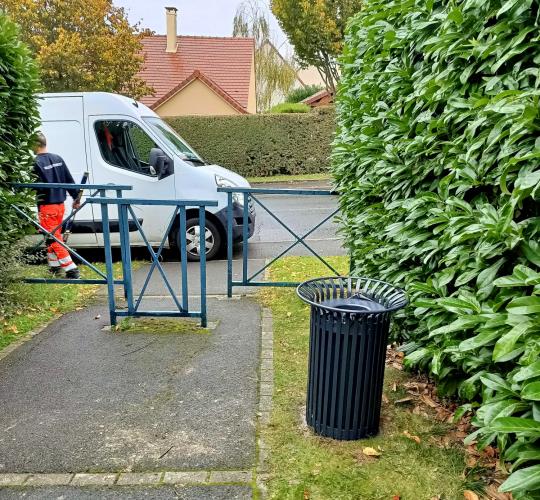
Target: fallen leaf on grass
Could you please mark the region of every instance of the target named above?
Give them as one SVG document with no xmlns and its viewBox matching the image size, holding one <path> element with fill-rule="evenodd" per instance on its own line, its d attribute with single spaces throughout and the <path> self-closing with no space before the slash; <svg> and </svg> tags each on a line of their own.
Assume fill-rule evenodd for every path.
<svg viewBox="0 0 540 500">
<path fill-rule="evenodd" d="M 491 484 L 486 489 L 486 496 L 491 499 L 494 500 L 512 500 L 512 498 L 511 494 L 507 493 L 502 493 L 498 491 L 499 485 Z"/>
<path fill-rule="evenodd" d="M 479 457 L 481 456 L 480 452 L 477 450 L 475 445 L 474 444 L 470 444 L 472 445 L 467 446 L 466 451 L 468 454 L 473 455 Z"/>
<path fill-rule="evenodd" d="M 462 431 L 457 431 L 453 433 L 453 434 L 456 439 L 461 440 L 465 439 L 468 435 L 469 433 Z"/>
<path fill-rule="evenodd" d="M 291 312 L 287 312 L 287 317 L 291 317 L 292 315 L 292 313 Z"/>
<path fill-rule="evenodd" d="M 304 500 L 309 500 L 310 498 L 310 494 L 308 490 L 304 490 L 303 496 Z"/>
<path fill-rule="evenodd" d="M 424 403 L 432 408 L 437 408 L 439 405 L 432 399 L 428 396 L 423 394 L 421 398 Z"/>
<path fill-rule="evenodd" d="M 479 498 L 477 494 L 470 490 L 466 490 L 465 492 L 464 490 L 464 498 L 467 500 L 479 500 Z"/>
<path fill-rule="evenodd" d="M 11 326 L 5 329 L 15 334 L 17 334 L 19 333 L 18 328 L 14 325 Z"/>
<path fill-rule="evenodd" d="M 426 390 L 427 386 L 427 384 L 426 383 L 411 381 L 413 382 L 407 382 L 403 385 L 406 389 L 415 391 L 415 392 L 419 393 Z"/>
<path fill-rule="evenodd" d="M 430 443 L 431 443 L 440 448 L 447 449 L 451 447 L 451 441 L 450 436 L 446 435 L 441 437 L 430 436 L 429 439 Z"/>
<path fill-rule="evenodd" d="M 392 500 L 401 500 L 401 496 L 397 495 L 394 495 L 392 498 Z"/>
<path fill-rule="evenodd" d="M 362 453 L 367 456 L 372 457 L 377 457 L 381 455 L 381 453 L 373 448 L 369 447 L 367 447 L 362 449 Z"/>
<path fill-rule="evenodd" d="M 496 450 L 491 446 L 486 446 L 486 448 L 484 448 L 483 452 L 486 456 L 490 458 L 494 458 L 496 455 Z"/>
<path fill-rule="evenodd" d="M 418 444 L 421 442 L 421 438 L 417 436 L 413 435 L 411 435 L 408 431 L 404 431 L 403 434 L 408 438 L 414 441 Z"/>
<path fill-rule="evenodd" d="M 413 401 L 413 399 L 412 397 L 408 397 L 396 401 L 395 404 L 402 404 L 407 403 Z"/>
<path fill-rule="evenodd" d="M 392 386 L 392 392 L 396 392 L 397 390 L 397 385 L 395 382 Z"/>
<path fill-rule="evenodd" d="M 389 402 L 389 401 L 388 397 L 384 394 L 383 393 L 382 398 L 383 403 L 388 404 Z"/>
</svg>

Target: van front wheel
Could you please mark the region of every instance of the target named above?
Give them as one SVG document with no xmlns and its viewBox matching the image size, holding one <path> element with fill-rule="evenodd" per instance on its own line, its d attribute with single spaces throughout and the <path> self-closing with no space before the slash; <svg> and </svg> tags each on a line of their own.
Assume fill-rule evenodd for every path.
<svg viewBox="0 0 540 500">
<path fill-rule="evenodd" d="M 205 246 L 206 252 L 206 259 L 210 260 L 216 257 L 221 246 L 221 234 L 215 225 L 212 221 L 206 220 L 206 227 L 203 233 L 198 218 L 191 218 L 186 221 L 186 234 L 181 236 L 178 230 L 177 233 L 176 243 L 179 250 L 181 248 L 179 238 L 184 236 L 186 243 L 187 257 L 188 261 L 200 261 L 200 256 L 201 248 Z"/>
</svg>

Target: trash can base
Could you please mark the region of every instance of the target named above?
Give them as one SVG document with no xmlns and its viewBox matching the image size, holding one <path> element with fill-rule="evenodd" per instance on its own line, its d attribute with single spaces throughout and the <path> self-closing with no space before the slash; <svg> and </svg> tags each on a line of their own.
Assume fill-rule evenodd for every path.
<svg viewBox="0 0 540 500">
<path fill-rule="evenodd" d="M 341 440 L 346 440 L 350 441 L 376 437 L 379 433 L 379 425 L 369 428 L 359 428 L 348 430 L 340 428 L 325 426 L 312 421 L 308 417 L 307 423 L 314 433 L 321 436 Z"/>
</svg>

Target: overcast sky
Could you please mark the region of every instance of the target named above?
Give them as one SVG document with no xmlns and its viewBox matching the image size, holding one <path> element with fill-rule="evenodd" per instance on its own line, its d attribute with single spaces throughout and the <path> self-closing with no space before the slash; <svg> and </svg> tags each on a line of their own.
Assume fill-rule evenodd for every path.
<svg viewBox="0 0 540 500">
<path fill-rule="evenodd" d="M 165 18 L 165 7 L 169 6 L 178 8 L 178 30 L 181 35 L 232 36 L 234 14 L 242 0 L 113 0 L 114 4 L 125 8 L 132 23 L 141 21 L 142 27 L 149 28 L 159 34 L 165 34 L 166 29 Z M 279 45 L 287 40 L 281 31 L 275 19 L 270 12 L 274 34 Z M 268 6 L 268 0 L 263 0 Z"/>
</svg>

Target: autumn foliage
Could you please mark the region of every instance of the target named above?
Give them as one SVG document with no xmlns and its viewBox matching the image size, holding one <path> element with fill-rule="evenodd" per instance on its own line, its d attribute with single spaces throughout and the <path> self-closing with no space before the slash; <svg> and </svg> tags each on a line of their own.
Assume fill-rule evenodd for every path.
<svg viewBox="0 0 540 500">
<path fill-rule="evenodd" d="M 299 61 L 304 66 L 313 65 L 318 69 L 326 84 L 328 89 L 334 90 L 339 78 L 339 72 L 337 58 L 342 53 L 345 31 L 348 19 L 360 10 L 361 0 L 271 0 L 271 7 L 273 12 L 294 48 Z"/>
<path fill-rule="evenodd" d="M 152 93 L 145 82 L 136 76 L 143 63 L 140 39 L 144 34 L 137 25 L 131 26 L 124 10 L 114 6 L 111 0 L 2 0 L 2 6 L 7 12 L 21 27 L 21 35 L 33 52 L 41 69 L 41 77 L 44 90 L 49 92 L 72 91 L 97 91 L 120 92 L 136 98 Z"/>
</svg>

